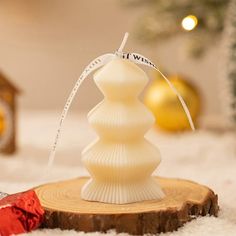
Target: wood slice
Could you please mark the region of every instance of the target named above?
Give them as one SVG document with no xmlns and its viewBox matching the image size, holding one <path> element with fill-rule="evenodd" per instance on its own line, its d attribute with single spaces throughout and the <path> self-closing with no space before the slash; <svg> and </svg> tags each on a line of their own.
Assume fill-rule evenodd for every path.
<svg viewBox="0 0 236 236">
<path fill-rule="evenodd" d="M 190 181 L 178 179 L 157 178 L 162 188 L 166 195 L 164 199 L 157 201 L 145 201 L 136 203 L 120 205 L 84 201 L 80 197 L 81 188 L 88 179 L 85 177 L 61 182 L 48 184 L 36 188 L 36 192 L 46 212 L 43 227 L 50 228 L 73 229 L 78 231 L 91 232 L 99 231 L 104 232 L 114 228 L 118 233 L 123 232 L 139 235 L 147 233 L 156 234 L 156 233 L 172 231 L 176 230 L 185 223 L 199 216 L 212 215 L 217 216 L 219 208 L 217 198 L 213 191 L 206 187 Z"/>
</svg>

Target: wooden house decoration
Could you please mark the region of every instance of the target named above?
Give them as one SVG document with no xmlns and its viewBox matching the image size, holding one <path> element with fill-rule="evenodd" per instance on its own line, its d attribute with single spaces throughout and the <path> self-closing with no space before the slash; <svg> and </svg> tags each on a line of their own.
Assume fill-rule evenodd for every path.
<svg viewBox="0 0 236 236">
<path fill-rule="evenodd" d="M 19 91 L 13 83 L 9 81 L 9 80 L 4 74 L 0 72 L 0 153 L 7 154 L 11 154 L 15 152 L 16 148 L 16 97 L 19 93 Z"/>
</svg>

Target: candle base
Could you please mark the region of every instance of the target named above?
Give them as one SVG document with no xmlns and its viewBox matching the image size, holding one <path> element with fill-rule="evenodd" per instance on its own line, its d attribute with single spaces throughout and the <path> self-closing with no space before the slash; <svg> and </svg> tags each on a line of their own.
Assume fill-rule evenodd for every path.
<svg viewBox="0 0 236 236">
<path fill-rule="evenodd" d="M 135 202 L 139 202 L 147 200 L 157 200 L 161 199 L 165 196 L 158 183 L 156 179 L 151 177 L 141 182 L 125 183 L 104 182 L 100 182 L 96 180 L 90 179 L 83 187 L 81 193 L 81 198 L 88 201 L 94 201 L 107 203 L 114 204 L 126 204 Z"/>
<path fill-rule="evenodd" d="M 81 197 L 81 189 L 88 180 L 88 178 L 77 178 L 75 179 L 47 184 L 39 187 L 35 190 L 45 211 L 44 221 L 42 227 L 51 228 L 60 228 L 65 230 L 72 229 L 85 232 L 107 232 L 112 229 L 119 233 L 128 233 L 132 235 L 157 234 L 176 230 L 189 221 L 194 219 L 199 216 L 213 215 L 217 215 L 219 207 L 218 208 L 217 196 L 213 191 L 205 186 L 187 180 L 160 178 L 156 178 L 166 196 L 160 200 L 156 200 L 146 201 L 121 205 L 115 204 L 107 204 L 99 202 L 84 201 Z"/>
</svg>

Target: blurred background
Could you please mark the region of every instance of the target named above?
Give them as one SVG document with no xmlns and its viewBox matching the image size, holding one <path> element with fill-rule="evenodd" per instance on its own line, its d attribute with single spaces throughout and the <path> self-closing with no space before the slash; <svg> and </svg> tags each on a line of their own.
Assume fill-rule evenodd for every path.
<svg viewBox="0 0 236 236">
<path fill-rule="evenodd" d="M 152 60 L 171 81 L 185 100 L 189 108 L 197 129 L 195 133 L 190 132 L 188 121 L 178 100 L 158 73 L 143 66 L 151 80 L 140 97 L 156 117 L 156 123 L 147 136 L 160 148 L 163 158 L 159 173 L 163 175 L 167 174 L 197 180 L 220 189 L 223 182 L 214 183 L 215 173 L 209 174 L 208 170 L 212 167 L 212 161 L 215 165 L 226 166 L 225 158 L 235 158 L 236 90 L 236 0 L 201 0 L 197 1 L 185 0 L 112 0 L 39 0 L 0 0 L 0 148 L 2 152 L 0 162 L 0 188 L 6 191 L 15 191 L 22 188 L 13 181 L 25 181 L 23 187 L 27 182 L 37 179 L 46 164 L 62 109 L 69 94 L 78 77 L 91 60 L 102 54 L 115 51 L 119 46 L 125 32 L 129 32 L 130 36 L 125 48 L 125 52 L 137 52 Z M 97 136 L 86 120 L 86 114 L 104 98 L 95 85 L 91 75 L 81 86 L 64 125 L 56 160 L 55 176 L 78 176 L 81 150 Z M 236 179 L 232 176 L 224 176 L 226 181 Z M 187 170 L 182 167 L 182 162 L 189 163 Z M 173 158 L 177 169 L 169 171 L 173 166 Z M 204 171 L 199 175 L 198 169 Z M 28 166 L 25 172 L 26 162 Z M 218 162 L 214 161 L 217 156 Z M 220 166 L 215 166 L 215 170 Z"/>
<path fill-rule="evenodd" d="M 7 1 L 1 0 L 0 5 L 0 70 L 23 92 L 19 98 L 19 109 L 35 110 L 42 109 L 62 109 L 66 99 L 73 85 L 85 66 L 95 57 L 106 52 L 112 52 L 117 49 L 125 31 L 130 32 L 130 37 L 125 51 L 133 51 L 142 53 L 155 62 L 166 74 L 175 75 L 181 75 L 194 85 L 201 95 L 202 103 L 202 115 L 218 116 L 221 111 L 220 102 L 223 98 L 219 95 L 223 88 L 220 80 L 223 63 L 221 43 L 222 39 L 223 23 L 228 1 L 211 0 L 196 2 L 183 0 L 179 1 L 161 1 L 117 0 L 113 1 L 105 0 L 98 1 L 76 0 L 44 0 L 40 1 L 24 0 L 20 1 L 12 0 Z M 72 110 L 88 110 L 103 98 L 91 78 L 83 84 Z M 191 30 L 183 29 L 182 20 L 189 15 L 196 15 L 196 27 Z M 205 13 L 210 9 L 209 16 Z"/>
</svg>

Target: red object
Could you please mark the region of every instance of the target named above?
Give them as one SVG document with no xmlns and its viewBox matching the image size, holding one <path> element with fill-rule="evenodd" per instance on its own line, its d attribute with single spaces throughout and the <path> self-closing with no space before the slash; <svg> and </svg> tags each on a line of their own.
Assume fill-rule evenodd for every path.
<svg viewBox="0 0 236 236">
<path fill-rule="evenodd" d="M 18 234 L 28 232 L 35 229 L 39 227 L 43 219 L 44 211 L 35 192 L 32 190 L 26 192 L 9 195 L 0 200 L 0 236 L 8 236 L 14 234 Z"/>
</svg>

